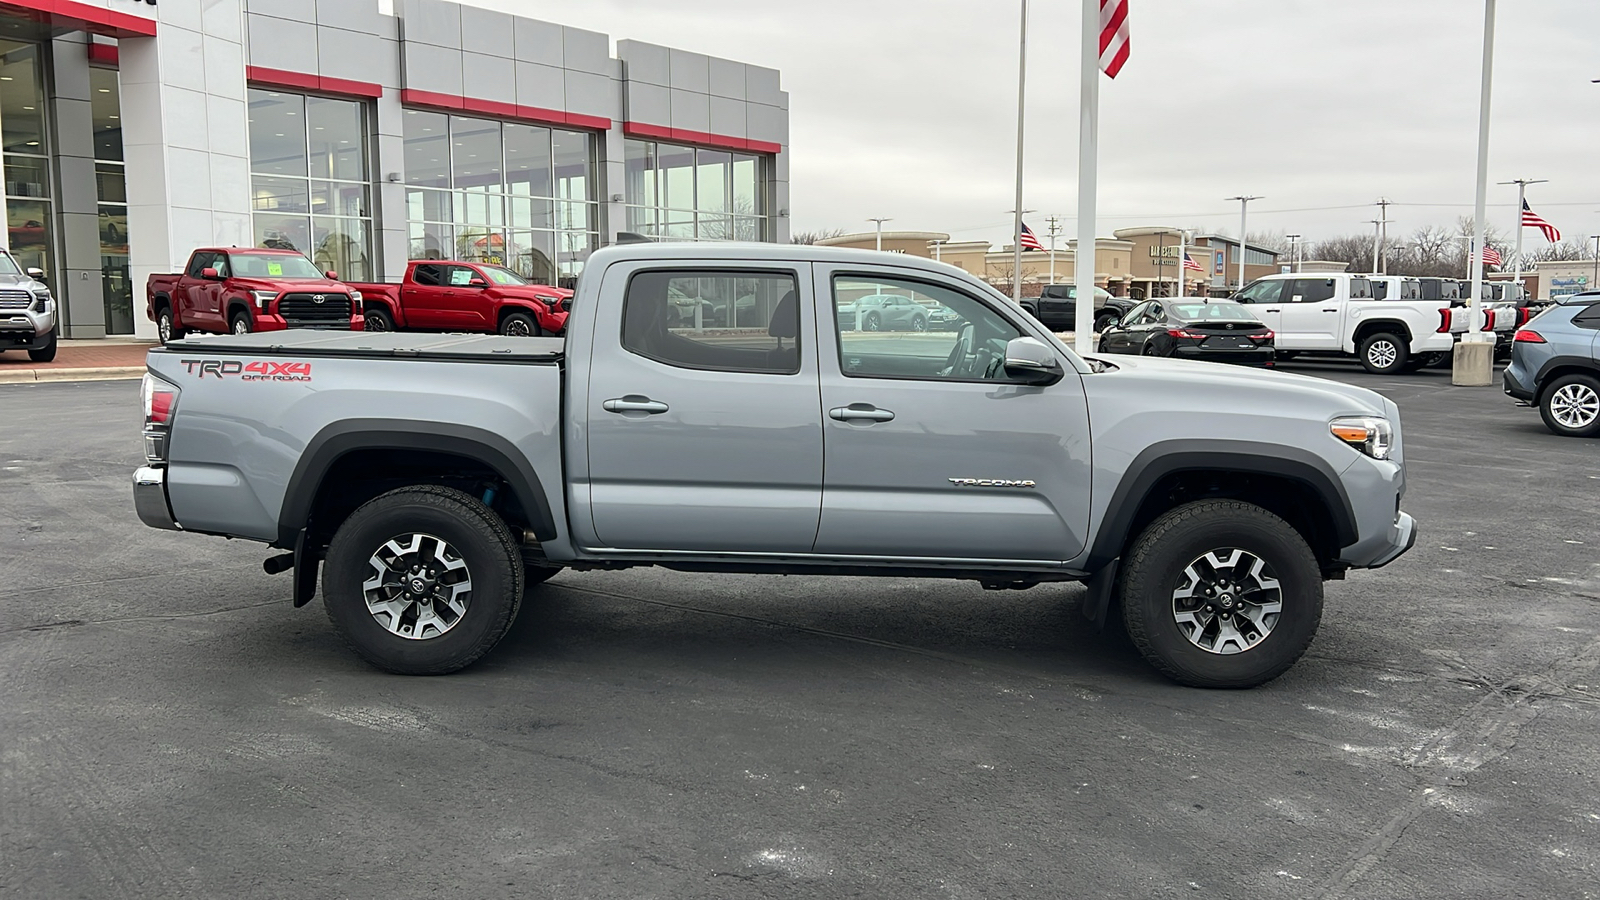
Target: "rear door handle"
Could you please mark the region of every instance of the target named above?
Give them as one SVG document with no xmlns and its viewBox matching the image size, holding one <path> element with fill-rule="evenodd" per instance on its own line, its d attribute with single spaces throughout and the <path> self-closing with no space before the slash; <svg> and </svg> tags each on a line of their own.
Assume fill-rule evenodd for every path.
<svg viewBox="0 0 1600 900">
<path fill-rule="evenodd" d="M 605 411 L 624 414 L 631 413 L 658 414 L 667 412 L 669 408 L 668 404 L 640 395 L 627 395 L 623 397 L 605 400 L 602 405 Z"/>
<path fill-rule="evenodd" d="M 895 416 L 894 412 L 876 408 L 870 404 L 859 403 L 844 407 L 834 408 L 829 411 L 830 418 L 840 421 L 868 421 L 885 422 L 893 420 Z"/>
</svg>

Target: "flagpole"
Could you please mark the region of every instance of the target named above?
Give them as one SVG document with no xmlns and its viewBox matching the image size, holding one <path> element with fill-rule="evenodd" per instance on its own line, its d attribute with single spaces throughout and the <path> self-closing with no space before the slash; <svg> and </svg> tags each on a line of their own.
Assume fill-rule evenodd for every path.
<svg viewBox="0 0 1600 900">
<path fill-rule="evenodd" d="M 1023 204 L 1024 141 L 1027 25 L 1028 17 L 1028 0 L 1021 0 L 1020 19 L 1018 106 L 1017 123 L 1014 222 L 1012 234 L 1014 246 L 1014 265 L 1012 281 L 1012 299 L 1020 305 L 1022 272 L 1022 248 L 1021 244 Z"/>
<path fill-rule="evenodd" d="M 1511 181 L 1498 183 L 1502 185 L 1517 184 L 1519 191 L 1516 213 L 1516 258 L 1512 283 L 1518 285 L 1520 291 L 1523 238 L 1523 219 L 1526 206 L 1525 193 L 1526 186 L 1533 184 L 1546 183 L 1547 179 L 1518 179 Z"/>
<path fill-rule="evenodd" d="M 1182 298 L 1185 294 L 1183 286 L 1186 256 L 1186 233 L 1180 228 L 1178 233 L 1179 239 L 1179 245 L 1177 261 L 1177 281 L 1175 297 Z"/>
<path fill-rule="evenodd" d="M 1078 238 L 1075 254 L 1074 279 L 1076 291 L 1074 333 L 1076 350 L 1080 353 L 1092 352 L 1093 290 L 1095 285 L 1098 116 L 1098 78 L 1100 13 L 1098 0 L 1083 0 L 1080 63 L 1080 143 L 1077 216 Z"/>
</svg>

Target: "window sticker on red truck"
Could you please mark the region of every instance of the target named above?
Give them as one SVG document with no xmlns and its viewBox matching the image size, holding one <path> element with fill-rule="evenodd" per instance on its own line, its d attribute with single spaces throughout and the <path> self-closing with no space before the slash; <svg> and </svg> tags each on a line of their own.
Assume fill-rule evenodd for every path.
<svg viewBox="0 0 1600 900">
<path fill-rule="evenodd" d="M 312 363 L 307 362 L 271 362 L 261 361 L 245 362 L 234 360 L 208 360 L 186 359 L 181 361 L 189 374 L 202 378 L 212 374 L 221 380 L 235 375 L 243 381 L 311 382 Z"/>
</svg>

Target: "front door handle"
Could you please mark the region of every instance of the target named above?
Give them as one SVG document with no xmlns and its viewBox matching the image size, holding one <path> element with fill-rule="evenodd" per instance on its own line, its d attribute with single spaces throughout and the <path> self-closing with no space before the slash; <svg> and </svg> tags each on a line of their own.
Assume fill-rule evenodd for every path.
<svg viewBox="0 0 1600 900">
<path fill-rule="evenodd" d="M 862 403 L 856 403 L 846 407 L 833 408 L 829 412 L 830 418 L 839 421 L 864 421 L 885 422 L 893 420 L 895 416 L 894 412 L 876 408 L 870 404 Z"/>
<path fill-rule="evenodd" d="M 1321 312 L 1328 313 L 1335 313 L 1338 311 L 1337 308 L 1324 308 Z"/>
<path fill-rule="evenodd" d="M 668 404 L 640 395 L 627 395 L 623 397 L 605 400 L 602 405 L 605 411 L 624 414 L 631 413 L 658 414 L 667 412 L 669 408 Z"/>
</svg>

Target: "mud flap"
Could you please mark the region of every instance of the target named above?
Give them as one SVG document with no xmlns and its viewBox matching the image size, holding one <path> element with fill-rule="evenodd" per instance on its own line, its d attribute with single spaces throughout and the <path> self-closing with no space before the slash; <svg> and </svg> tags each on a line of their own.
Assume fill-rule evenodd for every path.
<svg viewBox="0 0 1600 900">
<path fill-rule="evenodd" d="M 316 591 L 316 583 L 320 560 L 307 554 L 307 532 L 302 528 L 297 534 L 294 551 L 295 566 L 294 570 L 293 607 L 298 608 L 304 606 L 314 598 Z"/>
<path fill-rule="evenodd" d="M 1092 576 L 1087 583 L 1087 594 L 1083 602 L 1082 610 L 1085 617 L 1091 621 L 1097 630 L 1103 629 L 1106 622 L 1112 591 L 1116 582 L 1120 559 L 1113 559 Z"/>
</svg>

